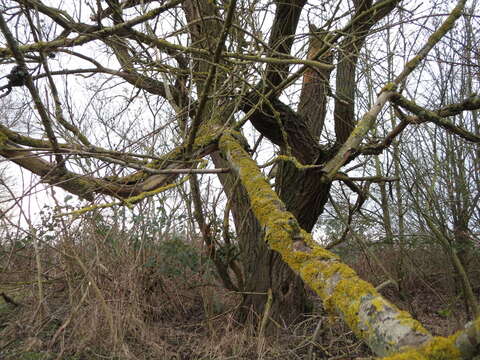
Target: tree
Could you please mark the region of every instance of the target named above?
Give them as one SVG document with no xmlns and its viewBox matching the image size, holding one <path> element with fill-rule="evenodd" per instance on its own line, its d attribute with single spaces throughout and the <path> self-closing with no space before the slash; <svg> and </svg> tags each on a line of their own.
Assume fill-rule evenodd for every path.
<svg viewBox="0 0 480 360">
<path fill-rule="evenodd" d="M 435 127 L 424 134 L 421 143 L 429 145 L 417 147 L 424 153 L 424 158 L 418 157 L 406 148 L 402 153 L 410 167 L 403 171 L 408 196 L 412 204 L 411 209 L 415 214 L 414 218 L 420 219 L 418 226 L 423 232 L 428 233 L 440 244 L 450 259 L 464 297 L 467 315 L 475 317 L 479 315 L 480 308 L 473 292 L 469 277 L 471 263 L 476 254 L 473 230 L 478 228 L 478 200 L 480 196 L 479 187 L 479 173 L 478 146 L 466 144 L 453 134 L 443 134 Z M 472 70 L 476 64 L 469 49 L 476 41 L 470 17 L 464 17 L 464 31 L 455 35 L 456 41 L 452 38 L 448 40 L 446 49 L 435 48 L 434 54 L 438 61 L 426 67 L 429 71 L 440 75 L 435 84 L 438 89 L 439 99 L 430 99 L 437 107 L 446 106 L 456 98 L 467 96 L 474 91 L 475 76 Z M 456 123 L 477 137 L 479 133 L 478 110 L 467 113 L 460 113 L 454 118 Z M 474 7 L 465 11 L 473 14 Z"/>
<path fill-rule="evenodd" d="M 460 112 L 480 108 L 480 97 L 472 96 L 439 109 L 428 110 L 401 95 L 411 75 L 461 15 L 466 1 L 460 1 L 420 48 L 408 49 L 416 52 L 398 75 L 383 84 L 377 98 L 362 116 L 355 111 L 357 84 L 356 72 L 362 47 L 370 34 L 390 25 L 385 19 L 393 13 L 404 13 L 397 0 L 356 0 L 313 6 L 302 0 L 264 2 L 250 1 L 172 0 L 168 2 L 107 0 L 106 4 L 84 1 L 77 7 L 52 7 L 39 0 L 19 0 L 3 5 L 0 26 L 6 45 L 0 49 L 0 58 L 19 66 L 9 77 L 21 80 L 5 86 L 6 91 L 23 84 L 35 108 L 26 135 L 17 129 L 0 126 L 0 155 L 39 176 L 43 181 L 90 201 L 102 194 L 119 200 L 115 203 L 91 205 L 75 213 L 115 204 L 132 206 L 141 200 L 177 186 L 188 179 L 181 174 L 217 173 L 228 200 L 238 239 L 243 276 L 234 268 L 237 263 L 228 257 L 217 265 L 226 286 L 245 293 L 242 309 L 264 312 L 265 293 L 272 292 L 271 316 L 287 323 L 294 321 L 305 309 L 304 282 L 323 299 L 327 309 L 338 312 L 357 335 L 365 340 L 377 355 L 392 355 L 410 346 L 426 345 L 418 353 L 469 358 L 474 352 L 463 334 L 445 339 L 433 338 L 419 323 L 384 300 L 370 284 L 362 281 L 333 254 L 317 246 L 310 234 L 326 204 L 333 181 L 344 181 L 356 190 L 355 181 L 339 169 L 362 155 L 378 154 L 390 145 L 393 138 L 410 124 L 420 121 L 431 122 L 472 142 L 479 142 L 479 137 L 450 122 L 447 118 Z M 274 190 L 255 160 L 242 131 L 248 122 L 276 148 Z M 71 75 L 102 78 L 104 84 L 88 83 L 95 90 L 86 117 L 96 116 L 97 121 L 81 119 L 66 94 L 78 91 L 72 85 Z M 367 143 L 367 137 L 386 105 L 395 107 L 402 120 L 380 143 Z M 302 14 L 311 14 L 316 23 L 308 28 L 308 58 L 293 55 L 294 49 L 304 43 L 300 28 Z M 207 243 L 211 234 L 210 227 L 203 218 L 198 187 L 192 179 L 191 186 L 197 221 Z M 303 79 L 298 109 L 282 100 L 299 86 L 298 79 Z M 52 64 L 67 58 L 78 59 L 80 68 L 57 69 Z M 159 144 L 156 136 L 161 130 L 170 131 L 169 144 Z M 173 112 L 173 120 L 159 124 L 157 119 L 165 109 Z M 260 15 L 271 24 L 268 37 L 264 36 L 265 27 L 258 20 Z M 476 331 L 475 347 L 478 342 L 478 324 L 470 326 L 468 335 Z M 207 156 L 216 169 L 204 169 Z M 328 142 L 319 140 L 332 132 L 335 138 Z M 62 75 L 67 79 L 62 85 L 54 79 Z M 39 84 L 46 84 L 48 95 L 43 94 Z M 100 133 L 110 136 L 105 140 L 94 138 Z M 143 125 L 137 120 L 151 113 Z M 333 98 L 333 110 L 329 112 L 329 98 Z M 230 278 L 230 273 L 238 274 L 237 280 Z"/>
</svg>

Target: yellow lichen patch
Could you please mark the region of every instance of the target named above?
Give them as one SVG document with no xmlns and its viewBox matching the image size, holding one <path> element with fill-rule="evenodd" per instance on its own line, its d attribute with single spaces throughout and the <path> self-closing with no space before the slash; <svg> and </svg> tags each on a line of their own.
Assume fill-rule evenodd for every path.
<svg viewBox="0 0 480 360">
<path fill-rule="evenodd" d="M 383 92 L 395 91 L 397 88 L 397 84 L 393 83 L 395 82 L 389 82 L 391 83 L 387 83 L 382 89 Z"/>
<path fill-rule="evenodd" d="M 385 308 L 386 303 L 385 302 L 383 299 L 378 297 L 372 300 L 371 303 L 374 307 L 376 311 L 383 311 Z M 388 304 L 390 305 L 388 306 L 394 306 L 392 305 Z"/>
<path fill-rule="evenodd" d="M 130 197 L 125 199 L 121 201 L 112 202 L 104 204 L 96 204 L 84 207 L 83 208 L 66 213 L 62 213 L 55 216 L 56 217 L 60 217 L 70 215 L 80 215 L 92 211 L 96 209 L 101 209 L 108 208 L 119 205 L 124 205 L 131 209 L 134 204 L 148 197 L 156 195 L 160 193 L 178 186 L 182 184 L 188 180 L 189 176 L 187 176 L 177 183 L 171 183 L 153 190 L 143 192 L 135 196 Z"/>
<path fill-rule="evenodd" d="M 399 354 L 384 358 L 384 360 L 451 360 L 462 359 L 461 354 L 454 342 L 454 337 L 445 338 L 441 337 L 435 337 L 422 347 L 413 349 Z"/>
<path fill-rule="evenodd" d="M 323 277 L 321 275 L 321 271 L 323 267 L 323 262 L 313 259 L 312 261 L 306 262 L 303 265 L 300 271 L 300 275 L 305 282 L 309 284 L 309 286 L 323 298 L 326 298 L 326 294 L 324 294 L 324 287 L 325 283 Z"/>
<path fill-rule="evenodd" d="M 348 279 L 354 277 L 356 278 L 357 276 L 354 270 L 349 267 L 348 266 L 337 261 L 333 262 L 330 262 L 328 268 L 323 272 L 326 276 L 331 277 L 336 273 L 341 275 L 342 279 Z"/>
<path fill-rule="evenodd" d="M 292 156 L 282 155 L 276 155 L 278 156 L 269 161 L 261 166 L 258 167 L 260 168 L 264 168 L 274 164 L 281 161 L 288 162 L 292 163 L 298 170 L 304 170 L 320 168 L 322 166 L 320 165 L 305 165 L 299 162 L 296 158 Z"/>
<path fill-rule="evenodd" d="M 400 324 L 413 329 L 418 333 L 429 334 L 427 330 L 417 321 L 413 319 L 409 313 L 405 311 L 399 311 L 399 312 L 396 318 L 399 320 Z"/>
<path fill-rule="evenodd" d="M 298 268 L 300 265 L 305 263 L 309 261 L 312 257 L 313 256 L 309 253 L 301 251 L 293 251 L 292 254 L 289 255 L 290 261 L 288 261 L 292 263 L 292 265 L 297 265 L 294 267 Z"/>
<path fill-rule="evenodd" d="M 355 281 L 350 281 L 350 279 L 342 279 L 337 285 L 334 290 L 334 292 L 331 296 L 331 302 L 335 304 L 336 310 L 340 312 L 344 320 L 356 334 L 358 334 L 366 330 L 359 326 L 360 319 L 359 314 L 360 312 L 361 300 L 367 296 L 374 297 L 377 295 L 371 285 L 359 279 Z"/>
<path fill-rule="evenodd" d="M 315 246 L 312 250 L 312 255 L 321 258 L 333 260 L 339 260 L 339 257 L 335 254 L 315 244 Z"/>
</svg>

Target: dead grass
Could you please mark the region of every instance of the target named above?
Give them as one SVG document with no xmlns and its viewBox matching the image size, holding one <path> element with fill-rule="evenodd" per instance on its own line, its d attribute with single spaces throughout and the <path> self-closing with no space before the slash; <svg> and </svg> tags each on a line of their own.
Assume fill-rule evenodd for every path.
<svg viewBox="0 0 480 360">
<path fill-rule="evenodd" d="M 237 323 L 234 316 L 241 299 L 239 295 L 226 292 L 218 283 L 210 263 L 201 256 L 201 249 L 178 238 L 164 238 L 140 237 L 123 233 L 113 228 L 99 230 L 96 225 L 84 224 L 57 231 L 53 240 L 41 238 L 39 242 L 38 255 L 41 260 L 41 273 L 38 272 L 32 239 L 4 241 L 0 249 L 0 290 L 16 302 L 18 306 L 0 301 L 0 359 L 271 359 L 354 359 L 371 355 L 365 344 L 357 340 L 338 318 L 326 315 L 316 299 L 314 312 L 292 327 L 278 329 L 273 336 L 259 337 L 255 328 Z M 402 299 L 390 287 L 383 290 L 384 294 L 403 309 L 415 309 L 415 315 L 436 334 L 447 334 L 461 326 L 465 318 L 461 300 L 456 295 L 451 274 L 439 252 L 431 249 L 407 253 L 404 269 L 404 292 L 408 298 Z M 352 265 L 366 279 L 377 285 L 384 280 L 378 266 L 358 253 Z M 381 249 L 382 259 L 391 273 L 396 275 L 398 251 Z M 184 252 L 189 256 L 176 258 L 176 254 Z"/>
<path fill-rule="evenodd" d="M 375 250 L 377 255 L 382 261 L 383 267 L 396 279 L 401 279 L 399 292 L 392 286 L 382 289 L 381 293 L 387 298 L 401 308 L 408 311 L 423 324 L 434 335 L 445 336 L 461 329 L 468 320 L 459 280 L 455 277 L 455 272 L 449 260 L 440 247 L 431 245 L 402 252 L 395 248 L 384 246 Z M 361 277 L 377 286 L 387 279 L 385 273 L 372 259 L 368 259 L 364 254 L 358 254 L 354 261 L 350 261 L 350 265 L 358 272 Z M 472 286 L 478 298 L 480 294 L 480 279 L 478 275 L 480 268 L 480 260 L 478 256 L 472 256 L 468 273 Z"/>
</svg>

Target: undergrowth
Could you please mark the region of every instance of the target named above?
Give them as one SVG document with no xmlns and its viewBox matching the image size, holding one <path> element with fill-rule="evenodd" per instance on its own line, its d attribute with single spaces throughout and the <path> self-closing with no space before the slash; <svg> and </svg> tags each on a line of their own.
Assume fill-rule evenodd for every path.
<svg viewBox="0 0 480 360">
<path fill-rule="evenodd" d="M 349 359 L 372 356 L 365 344 L 355 338 L 337 317 L 324 313 L 316 298 L 311 295 L 316 306 L 312 314 L 307 314 L 294 325 L 286 328 L 277 323 L 273 323 L 273 331 L 264 336 L 258 333 L 256 326 L 236 322 L 236 311 L 241 301 L 241 294 L 228 292 L 223 289 L 201 243 L 182 234 L 141 231 L 134 227 L 127 231 L 94 216 L 91 220 L 68 223 L 50 218 L 29 235 L 3 238 L 0 247 L 0 359 L 65 359 L 69 360 L 94 359 Z M 465 318 L 461 300 L 456 294 L 454 283 L 440 252 L 431 248 L 409 252 L 410 261 L 403 268 L 402 294 L 388 286 L 382 292 L 401 307 L 412 312 L 436 334 L 445 335 L 460 327 Z M 351 265 L 365 278 L 376 285 L 385 279 L 380 268 L 359 252 L 354 256 L 347 256 Z M 398 251 L 379 249 L 391 273 L 395 273 Z M 251 319 L 259 319 L 263 314 L 251 314 Z M 425 261 L 425 251 L 430 252 L 429 261 Z M 422 272 L 415 268 L 416 261 Z"/>
</svg>

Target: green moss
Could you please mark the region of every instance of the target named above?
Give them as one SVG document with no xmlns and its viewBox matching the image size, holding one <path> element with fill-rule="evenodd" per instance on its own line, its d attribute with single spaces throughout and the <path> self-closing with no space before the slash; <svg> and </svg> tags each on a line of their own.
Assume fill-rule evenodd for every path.
<svg viewBox="0 0 480 360">
<path fill-rule="evenodd" d="M 51 354 L 40 352 L 26 352 L 18 355 L 15 356 L 19 356 L 15 358 L 18 360 L 48 360 L 53 359 L 53 356 Z"/>
<path fill-rule="evenodd" d="M 390 82 L 388 83 L 383 87 L 382 92 L 386 92 L 395 91 L 397 89 L 397 85 L 393 82 Z"/>
</svg>

